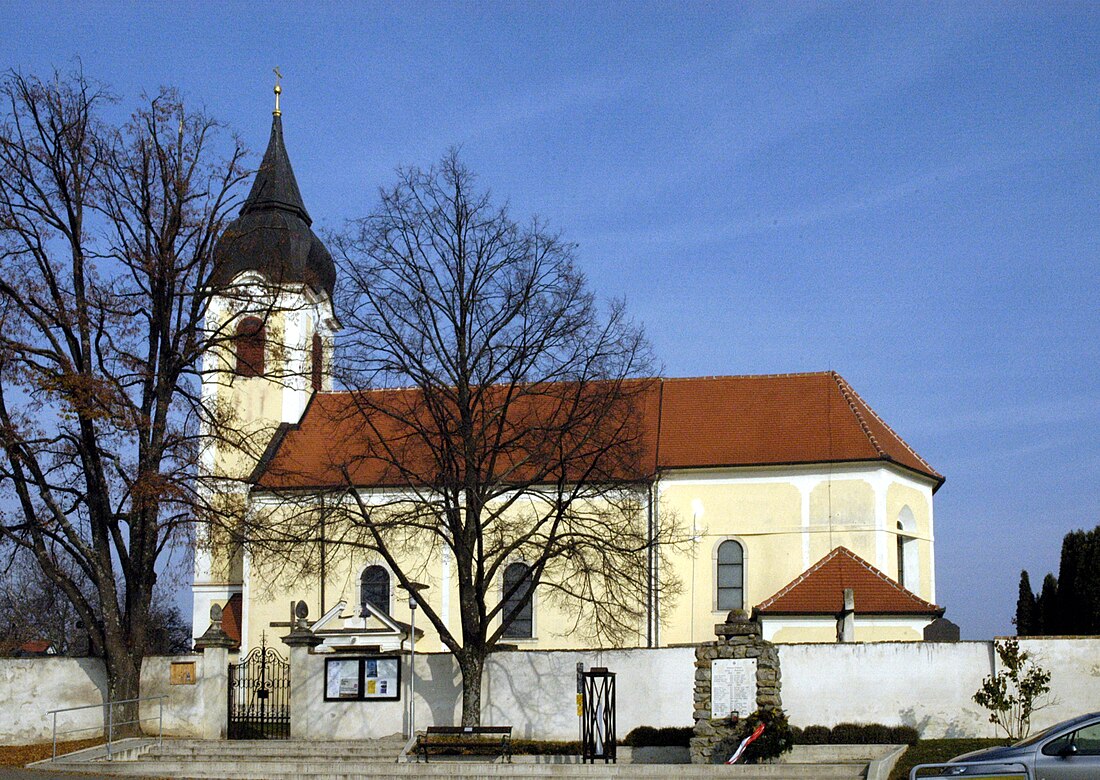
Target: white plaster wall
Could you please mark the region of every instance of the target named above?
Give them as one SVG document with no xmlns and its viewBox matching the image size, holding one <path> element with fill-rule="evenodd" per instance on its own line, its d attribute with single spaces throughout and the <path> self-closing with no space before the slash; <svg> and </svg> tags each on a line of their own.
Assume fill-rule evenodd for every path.
<svg viewBox="0 0 1100 780">
<path fill-rule="evenodd" d="M 0 658 L 0 744 L 15 745 L 51 741 L 53 718 L 45 713 L 51 710 L 96 705 L 87 709 L 57 715 L 58 740 L 84 739 L 102 736 L 105 723 L 102 705 L 106 697 L 106 673 L 101 659 L 48 657 L 18 659 Z M 148 657 L 144 660 L 141 678 L 142 698 L 165 694 L 169 697 L 164 704 L 164 732 L 168 735 L 184 737 L 201 737 L 203 713 L 200 694 L 202 658 L 199 654 L 173 657 Z M 195 685 L 169 685 L 170 662 L 175 661 L 196 661 L 197 681 Z M 155 733 L 158 726 L 159 705 L 156 701 L 142 704 L 141 715 L 146 732 Z"/>
<path fill-rule="evenodd" d="M 488 684 L 483 694 L 484 721 L 512 725 L 515 738 L 566 740 L 579 738 L 579 723 L 576 712 L 576 663 L 583 662 L 586 668 L 605 667 L 616 673 L 617 731 L 621 737 L 638 725 L 665 726 L 685 726 L 693 724 L 694 647 L 597 651 L 541 651 L 500 653 L 492 657 L 488 665 Z"/>
<path fill-rule="evenodd" d="M 163 731 L 166 736 L 202 738 L 203 701 L 200 694 L 203 670 L 202 655 L 193 655 L 148 657 L 144 659 L 141 676 L 141 694 L 143 698 L 165 695 L 169 698 L 163 700 Z M 170 685 L 170 666 L 173 661 L 191 662 L 195 664 L 196 681 L 194 685 Z M 140 715 L 145 733 L 156 733 L 161 712 L 160 701 L 142 703 Z"/>
<path fill-rule="evenodd" d="M 846 722 L 912 725 L 927 737 L 996 736 L 984 713 L 970 698 L 991 668 L 991 642 L 927 643 L 882 642 L 878 643 L 778 645 L 782 680 L 781 698 L 793 726 L 821 725 L 831 726 Z"/>
<path fill-rule="evenodd" d="M 1020 640 L 1021 650 L 1029 652 L 1042 667 L 1051 673 L 1051 684 L 1053 699 L 1049 707 L 1038 712 L 1033 719 L 1034 728 L 1041 728 L 1076 715 L 1100 710 L 1100 637 L 1094 638 L 1037 638 Z"/>
<path fill-rule="evenodd" d="M 779 644 L 783 705 L 794 725 L 834 725 L 844 722 L 909 724 L 928 737 L 995 736 L 994 728 L 970 697 L 993 670 L 994 654 L 992 642 L 928 643 Z M 487 664 L 483 695 L 483 723 L 512 725 L 516 738 L 575 739 L 578 728 L 575 705 L 575 665 L 604 666 L 617 673 L 617 732 L 623 736 L 637 725 L 684 726 L 692 724 L 694 647 L 598 651 L 518 651 L 495 654 Z M 49 741 L 48 710 L 102 702 L 106 683 L 101 661 L 94 659 L 39 658 L 0 660 L 0 745 Z M 292 669 L 296 684 L 302 684 L 304 708 L 295 707 L 295 738 L 338 739 L 379 737 L 408 731 L 408 668 L 403 669 L 403 700 L 395 702 L 323 702 L 324 654 L 310 654 Z M 1020 644 L 1051 672 L 1055 705 L 1036 713 L 1033 728 L 1037 729 L 1079 713 L 1100 710 L 1100 639 L 1023 639 Z M 198 736 L 203 728 L 201 655 L 147 658 L 142 673 L 143 696 L 167 695 L 164 732 L 177 736 Z M 416 726 L 451 725 L 460 721 L 461 683 L 453 658 L 445 653 L 416 655 Z M 200 684 L 183 686 L 168 685 L 171 660 L 195 660 Z M 100 708 L 59 718 L 59 728 L 103 727 Z M 145 705 L 142 717 L 156 715 L 157 704 Z"/>
<path fill-rule="evenodd" d="M 36 743 L 51 740 L 52 718 L 46 715 L 46 711 L 90 704 L 101 704 L 106 690 L 106 677 L 102 662 L 97 659 L 47 657 L 43 658 L 0 658 L 0 744 L 12 745 Z M 58 730 L 87 729 L 74 734 L 68 739 L 79 739 L 99 736 L 103 723 L 102 709 L 97 708 L 58 715 Z"/>
</svg>

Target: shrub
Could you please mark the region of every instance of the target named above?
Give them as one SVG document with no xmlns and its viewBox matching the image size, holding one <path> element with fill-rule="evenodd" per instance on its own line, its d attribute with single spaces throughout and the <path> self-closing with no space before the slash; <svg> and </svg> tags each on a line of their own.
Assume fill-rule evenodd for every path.
<svg viewBox="0 0 1100 780">
<path fill-rule="evenodd" d="M 739 763 L 761 763 L 775 758 L 789 751 L 793 745 L 791 728 L 784 712 L 779 709 L 761 709 L 740 720 L 734 735 L 717 743 L 712 754 L 712 763 L 723 764 L 737 749 L 741 741 L 752 733 L 760 722 L 766 726 L 760 737 L 746 748 L 745 752 Z"/>
<path fill-rule="evenodd" d="M 910 726 L 887 726 L 880 724 L 862 724 L 844 723 L 831 728 L 817 725 L 808 726 L 802 729 L 792 729 L 792 737 L 795 744 L 809 745 L 832 744 L 915 744 L 919 737 L 917 730 Z"/>
<path fill-rule="evenodd" d="M 1050 673 L 1038 665 L 1027 651 L 1021 651 L 1017 639 L 1008 639 L 995 645 L 1003 670 L 985 678 L 980 689 L 972 697 L 975 702 L 990 712 L 989 721 L 1004 731 L 1010 740 L 1019 740 L 1028 736 L 1033 713 L 1053 703 L 1050 697 Z"/>
<path fill-rule="evenodd" d="M 812 725 L 802 729 L 792 729 L 792 739 L 797 744 L 815 745 L 822 744 L 830 744 L 831 732 L 829 728 L 822 726 Z"/>
<path fill-rule="evenodd" d="M 622 744 L 634 747 L 661 746 L 688 747 L 693 733 L 693 727 L 666 727 L 656 728 L 648 726 L 639 726 L 629 732 L 623 740 Z"/>
</svg>

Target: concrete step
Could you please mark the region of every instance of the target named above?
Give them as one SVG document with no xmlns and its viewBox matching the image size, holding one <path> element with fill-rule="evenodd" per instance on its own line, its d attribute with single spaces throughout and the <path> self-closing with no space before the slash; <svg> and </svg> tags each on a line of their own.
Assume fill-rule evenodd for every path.
<svg viewBox="0 0 1100 780">
<path fill-rule="evenodd" d="M 242 755 L 238 761 L 188 761 L 68 762 L 53 768 L 102 775 L 156 777 L 170 777 L 174 780 L 212 780 L 219 778 L 238 780 L 394 780 L 410 780 L 414 778 L 446 778 L 450 780 L 497 780 L 504 778 L 519 778 L 565 780 L 594 780 L 598 778 L 621 780 L 667 780 L 671 766 L 617 764 L 602 765 L 514 763 L 508 764 L 462 761 L 435 761 L 425 764 L 359 764 L 345 762 L 257 763 Z M 729 766 L 677 765 L 673 771 L 679 780 L 713 780 L 723 778 L 734 780 L 853 780 L 864 777 L 864 767 L 852 765 L 809 765 L 775 764 L 759 766 Z"/>
<path fill-rule="evenodd" d="M 395 761 L 400 753 L 403 745 L 387 747 L 373 747 L 365 746 L 341 748 L 332 748 L 317 746 L 260 747 L 241 750 L 230 743 L 208 748 L 200 747 L 155 746 L 148 749 L 144 757 L 160 760 L 194 760 L 227 758 L 235 760 L 245 756 L 259 760 L 281 759 L 294 760 L 336 760 L 388 758 Z"/>
</svg>

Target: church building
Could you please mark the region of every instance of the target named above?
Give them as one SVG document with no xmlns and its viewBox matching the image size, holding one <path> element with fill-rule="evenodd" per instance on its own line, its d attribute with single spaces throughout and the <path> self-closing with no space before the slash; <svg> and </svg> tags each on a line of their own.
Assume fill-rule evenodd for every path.
<svg viewBox="0 0 1100 780">
<path fill-rule="evenodd" d="M 654 647 L 710 641 L 730 609 L 757 614 L 767 638 L 777 642 L 836 642 L 847 590 L 854 601 L 854 641 L 921 640 L 925 627 L 944 612 L 937 606 L 933 498 L 945 479 L 882 420 L 847 381 L 833 370 L 813 373 L 652 379 L 640 406 L 647 467 L 640 475 L 648 522 L 675 517 L 690 536 L 683 547 L 657 553 L 650 576 L 663 566 L 682 583 L 679 593 L 646 604 L 646 618 L 624 646 Z M 226 335 L 226 348 L 208 353 L 203 364 L 203 399 L 220 429 L 200 455 L 204 489 L 230 510 L 260 518 L 277 511 L 288 495 L 321 503 L 348 478 L 331 470 L 330 448 L 359 446 L 336 428 L 351 408 L 350 394 L 334 389 L 330 369 L 341 328 L 332 303 L 338 276 L 332 257 L 314 231 L 284 144 L 281 114 L 276 110 L 266 154 L 240 214 L 226 229 L 215 251 L 214 292 L 206 323 L 209 333 Z M 283 633 L 290 603 L 304 599 L 324 650 L 364 646 L 392 649 L 407 645 L 412 619 L 407 598 L 382 558 L 358 547 L 326 557 L 314 575 L 293 574 L 270 556 L 241 551 L 228 534 L 211 530 L 196 550 L 193 589 L 195 637 L 205 632 L 211 604 L 224 606 L 224 627 L 246 650 Z M 506 633 L 508 644 L 531 649 L 576 648 L 568 609 L 542 598 L 537 588 Z M 447 626 L 458 626 L 457 591 L 448 553 L 430 552 L 420 566 L 428 600 Z M 440 639 L 419 623 L 417 650 L 441 651 Z M 521 560 L 503 570 L 502 581 L 526 576 L 526 567 Z M 377 487 L 364 471 L 356 487 Z"/>
</svg>

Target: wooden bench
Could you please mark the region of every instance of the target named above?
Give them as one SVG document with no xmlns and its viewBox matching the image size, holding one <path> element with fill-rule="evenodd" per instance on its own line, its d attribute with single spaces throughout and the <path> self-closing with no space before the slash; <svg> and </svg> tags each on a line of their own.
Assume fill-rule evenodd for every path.
<svg viewBox="0 0 1100 780">
<path fill-rule="evenodd" d="M 511 726 L 429 726 L 423 734 L 418 735 L 416 746 L 419 761 L 421 755 L 426 763 L 430 753 L 442 754 L 452 752 L 463 755 L 468 751 L 486 755 L 498 755 L 504 760 L 511 761 Z"/>
</svg>

